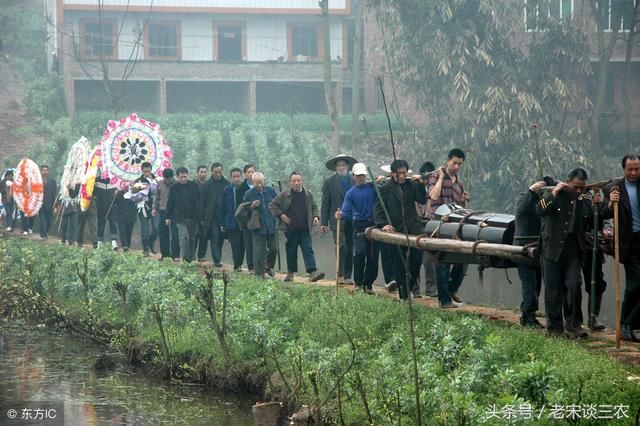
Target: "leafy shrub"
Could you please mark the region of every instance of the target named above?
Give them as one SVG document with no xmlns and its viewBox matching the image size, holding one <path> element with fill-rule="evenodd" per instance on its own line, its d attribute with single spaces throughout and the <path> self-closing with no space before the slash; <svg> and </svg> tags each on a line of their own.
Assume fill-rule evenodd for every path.
<svg viewBox="0 0 640 426">
<path fill-rule="evenodd" d="M 167 369 L 173 377 L 189 378 L 211 383 L 236 385 L 240 377 L 248 387 L 258 386 L 268 397 L 289 402 L 289 409 L 322 403 L 324 416 L 350 424 L 374 424 L 414 423 L 416 413 L 412 375 L 406 306 L 386 298 L 341 293 L 337 299 L 325 288 L 257 280 L 240 274 L 234 275 L 229 288 L 225 336 L 230 348 L 230 362 L 225 362 L 208 318 L 193 297 L 204 278 L 196 266 L 144 260 L 137 255 L 116 253 L 108 249 L 88 250 L 48 246 L 11 238 L 0 240 L 0 311 L 6 316 L 29 317 L 37 321 L 57 320 L 100 338 L 141 362 Z M 420 307 L 416 311 L 417 348 L 422 416 L 430 424 L 485 424 L 488 407 L 528 405 L 537 410 L 557 404 L 598 404 L 628 405 L 630 417 L 640 408 L 640 389 L 637 385 L 638 369 L 618 363 L 602 355 L 592 353 L 573 342 L 545 338 L 541 334 L 463 314 L 459 315 Z M 554 424 L 553 419 L 545 418 L 533 421 L 517 420 L 522 424 Z M 115 283 L 127 284 L 126 302 L 119 296 Z M 222 282 L 214 281 L 214 294 L 221 299 Z M 160 314 L 163 325 L 160 329 L 154 311 Z M 88 284 L 83 284 L 80 275 L 87 274 Z M 52 285 L 51 276 L 60 284 Z"/>
</svg>

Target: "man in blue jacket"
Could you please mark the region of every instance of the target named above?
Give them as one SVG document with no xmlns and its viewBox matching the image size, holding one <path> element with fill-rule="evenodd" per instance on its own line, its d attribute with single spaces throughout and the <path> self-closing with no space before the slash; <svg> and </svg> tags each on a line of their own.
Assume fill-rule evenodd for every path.
<svg viewBox="0 0 640 426">
<path fill-rule="evenodd" d="M 353 264 L 353 272 L 356 287 L 370 294 L 374 293 L 372 287 L 378 274 L 379 248 L 376 242 L 367 238 L 363 234 L 366 228 L 375 226 L 374 217 L 374 211 L 376 200 L 376 193 L 373 184 L 367 182 L 368 173 L 364 163 L 356 163 L 353 167 L 353 175 L 355 179 L 355 186 L 348 190 L 344 198 L 341 209 L 334 214 L 336 218 L 349 218 L 353 224 L 353 238 L 355 250 Z"/>
<path fill-rule="evenodd" d="M 242 170 L 238 168 L 233 168 L 230 173 L 230 184 L 225 187 L 222 196 L 221 220 L 220 221 L 230 243 L 232 252 L 234 271 L 240 272 L 244 257 L 244 247 L 243 232 L 239 227 L 235 218 L 235 213 L 238 207 L 243 201 L 239 194 L 238 190 L 242 181 Z"/>
<path fill-rule="evenodd" d="M 252 177 L 253 183 L 253 187 L 244 194 L 243 202 L 250 202 L 250 208 L 257 211 L 260 219 L 260 223 L 259 228 L 251 229 L 252 235 L 254 270 L 256 277 L 263 279 L 267 273 L 270 277 L 276 276 L 273 271 L 278 249 L 276 242 L 276 219 L 269 208 L 269 204 L 276 198 L 277 194 L 273 188 L 265 186 L 263 173 L 256 172 Z"/>
</svg>

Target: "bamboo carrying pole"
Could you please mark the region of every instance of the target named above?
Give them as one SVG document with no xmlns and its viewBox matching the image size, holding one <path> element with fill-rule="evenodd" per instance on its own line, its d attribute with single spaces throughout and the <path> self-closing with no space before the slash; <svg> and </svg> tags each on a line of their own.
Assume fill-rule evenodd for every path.
<svg viewBox="0 0 640 426">
<path fill-rule="evenodd" d="M 590 295 L 590 304 L 589 327 L 594 330 L 596 316 L 595 312 L 596 298 L 596 271 L 597 251 L 598 233 L 599 211 L 598 203 L 592 203 L 593 209 L 593 237 L 592 260 L 591 270 Z"/>
<path fill-rule="evenodd" d="M 512 246 L 512 245 L 445 239 L 430 238 L 424 236 L 406 235 L 401 233 L 391 232 L 385 232 L 374 227 L 370 227 L 365 230 L 365 235 L 370 239 L 396 245 L 407 246 L 423 250 L 441 251 L 464 254 L 492 256 L 509 258 L 512 257 L 523 256 L 531 259 L 535 258 L 536 249 L 532 247 Z"/>
<path fill-rule="evenodd" d="M 620 270 L 619 235 L 619 203 L 614 201 L 614 248 L 615 258 L 614 266 L 615 288 L 615 309 L 616 331 L 615 337 L 616 339 L 616 348 L 620 349 L 621 333 L 621 311 L 620 313 L 621 295 Z"/>
<path fill-rule="evenodd" d="M 340 274 L 339 276 L 340 269 L 339 271 L 340 265 L 340 247 L 341 219 L 339 216 L 336 221 L 336 228 L 337 226 L 336 233 L 336 279 L 335 294 L 337 297 L 338 291 Z"/>
</svg>

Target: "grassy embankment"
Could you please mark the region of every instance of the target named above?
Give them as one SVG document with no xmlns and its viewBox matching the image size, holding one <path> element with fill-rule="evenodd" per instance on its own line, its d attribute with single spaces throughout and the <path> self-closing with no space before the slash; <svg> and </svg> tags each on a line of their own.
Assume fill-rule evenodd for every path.
<svg viewBox="0 0 640 426">
<path fill-rule="evenodd" d="M 261 397 L 287 402 L 290 412 L 304 404 L 321 407 L 325 417 L 348 424 L 415 422 L 416 409 L 414 397 L 407 306 L 386 298 L 341 292 L 336 300 L 329 289 L 274 281 L 258 281 L 243 274 L 233 275 L 228 286 L 224 325 L 222 330 L 223 280 L 207 279 L 196 266 L 146 260 L 137 255 L 62 247 L 3 237 L 0 241 L 0 313 L 9 317 L 61 324 L 120 349 L 130 361 L 161 372 L 175 380 L 196 380 L 224 388 L 248 390 Z M 610 424 L 632 424 L 640 406 L 639 371 L 564 340 L 547 338 L 540 334 L 482 318 L 416 307 L 417 352 L 421 387 L 421 416 L 431 424 L 483 424 L 492 405 L 504 416 L 503 407 L 513 406 L 523 424 L 549 424 L 557 422 L 548 418 L 555 403 L 565 410 L 571 405 L 628 406 L 628 417 Z M 542 419 L 524 420 L 529 405 L 536 416 L 545 406 Z M 220 335 L 216 335 L 214 322 L 204 306 L 211 306 Z M 493 419 L 484 424 L 504 424 L 504 420 Z"/>
</svg>

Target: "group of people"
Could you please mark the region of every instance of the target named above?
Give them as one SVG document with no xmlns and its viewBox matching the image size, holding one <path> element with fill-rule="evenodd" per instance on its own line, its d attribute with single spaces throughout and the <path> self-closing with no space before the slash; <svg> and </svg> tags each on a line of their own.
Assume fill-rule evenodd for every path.
<svg viewBox="0 0 640 426">
<path fill-rule="evenodd" d="M 566 334 L 571 338 L 585 338 L 589 333 L 583 326 L 582 303 L 582 286 L 584 277 L 585 289 L 589 296 L 588 309 L 588 326 L 591 331 L 599 331 L 605 328 L 598 318 L 606 285 L 603 270 L 605 258 L 603 249 L 597 240 L 585 238 L 595 231 L 611 235 L 611 228 L 604 221 L 613 218 L 616 203 L 619 209 L 618 232 L 621 262 L 625 268 L 626 282 L 624 298 L 621 309 L 621 336 L 624 341 L 640 342 L 634 330 L 640 328 L 640 184 L 640 160 L 637 155 L 629 154 L 622 159 L 623 177 L 611 181 L 602 188 L 602 195 L 596 187 L 593 196 L 588 194 L 587 173 L 582 167 L 572 170 L 564 182 L 556 182 L 548 177 L 531 185 L 526 193 L 522 194 L 517 206 L 515 244 L 524 245 L 537 241 L 541 264 L 519 264 L 518 271 L 522 284 L 523 299 L 521 323 L 526 326 L 542 328 L 535 315 L 543 282 L 545 293 L 544 299 L 548 334 L 558 336 Z M 598 221 L 594 220 L 594 207 L 599 210 Z"/>
<path fill-rule="evenodd" d="M 338 155 L 327 161 L 326 167 L 334 173 L 323 182 L 320 204 L 303 181 L 302 173 L 290 172 L 287 189 L 279 191 L 265 183 L 265 176 L 252 164 L 230 170 L 227 181 L 222 163 L 214 162 L 211 167 L 199 166 L 192 180 L 186 167 L 163 170 L 161 179 L 154 176 L 148 163 L 142 164 L 142 175 L 125 190 L 114 188 L 98 174 L 92 200 L 87 211 L 80 211 L 78 204 L 79 185 L 58 191 L 55 180 L 49 177 L 47 165 L 41 168 L 44 184 L 44 204 L 39 213 L 41 238 L 47 238 L 54 216 L 61 216 L 61 243 L 83 244 L 85 229 L 98 221 L 93 246 L 101 246 L 108 223 L 112 248 L 129 251 L 135 222 L 139 222 L 144 255 L 156 254 L 155 244 L 158 239 L 161 257 L 181 261 L 204 261 L 209 248 L 214 266 L 222 267 L 222 249 L 225 239 L 230 243 L 234 271 L 241 271 L 243 266 L 260 278 L 273 277 L 279 244 L 279 230 L 284 234 L 287 271 L 284 281 L 290 282 L 298 272 L 298 248 L 310 281 L 318 281 L 325 276 L 317 267 L 311 233 L 318 224 L 321 232 L 332 232 L 335 244 L 340 245 L 336 280 L 372 294 L 380 262 L 387 291 L 398 290 L 400 298 L 421 297 L 420 275 L 423 267 L 425 294 L 437 298 L 442 309 L 455 308 L 464 303 L 458 293 L 467 270 L 467 265 L 440 262 L 436 253 L 373 241 L 364 236 L 366 228 L 377 227 L 383 231 L 423 235 L 425 222 L 434 218 L 434 212 L 444 204 L 466 205 L 470 198 L 459 175 L 465 160 L 465 152 L 452 148 L 444 166 L 437 168 L 427 160 L 414 175 L 406 160 L 394 160 L 387 169 L 388 176 L 372 176 L 366 165 L 347 155 Z M 518 263 L 518 273 L 522 284 L 521 325 L 542 328 L 536 317 L 541 290 L 544 283 L 548 333 L 552 335 L 566 334 L 573 338 L 585 337 L 581 305 L 583 276 L 590 299 L 588 327 L 593 331 L 605 329 L 598 319 L 606 283 L 602 269 L 605 254 L 598 248 L 595 266 L 585 235 L 593 231 L 593 204 L 600 206 L 600 218 L 612 219 L 615 203 L 620 205 L 620 260 L 625 265 L 626 287 L 622 311 L 622 338 L 631 341 L 640 341 L 634 330 L 640 326 L 640 162 L 637 155 L 626 155 L 622 161 L 624 177 L 608 184 L 601 195 L 588 196 L 587 172 L 579 168 L 571 171 L 565 182 L 556 182 L 549 178 L 533 183 L 517 202 L 514 245 L 537 244 L 541 262 Z M 14 213 L 11 198 L 11 172 L 0 181 L 0 191 L 7 216 L 7 232 L 12 230 Z M 23 232 L 29 234 L 33 225 L 33 218 L 22 217 Z M 595 270 L 596 291 L 591 292 L 591 270 Z M 601 232 L 605 224 L 602 220 L 598 225 Z"/>
</svg>

